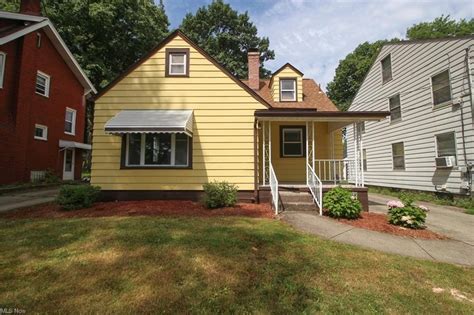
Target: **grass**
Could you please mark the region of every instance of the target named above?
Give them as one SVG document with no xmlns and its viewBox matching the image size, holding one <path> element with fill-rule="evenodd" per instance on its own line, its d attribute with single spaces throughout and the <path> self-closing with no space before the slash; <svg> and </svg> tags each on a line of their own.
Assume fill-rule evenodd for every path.
<svg viewBox="0 0 474 315">
<path fill-rule="evenodd" d="M 369 188 L 369 192 L 381 194 L 395 197 L 399 198 L 401 194 L 405 194 L 410 196 L 416 201 L 430 202 L 435 204 L 442 205 L 453 206 L 462 208 L 466 209 L 466 213 L 470 214 L 474 214 L 474 197 L 464 196 L 445 195 L 445 197 L 438 196 L 433 193 L 417 191 L 407 190 L 393 189 L 385 187 L 379 187 L 371 186 Z"/>
<path fill-rule="evenodd" d="M 474 314 L 474 302 L 456 299 L 449 293 L 451 289 L 459 290 L 470 299 L 474 298 L 474 269 L 390 255 L 324 240 L 297 232 L 279 221 L 243 218 L 205 218 L 114 217 L 108 218 L 53 220 L 0 220 L 0 307 L 17 308 L 36 313 L 139 313 L 269 313 L 282 314 L 305 313 L 436 313 Z M 433 293 L 433 287 L 447 289 L 441 293 Z"/>
</svg>

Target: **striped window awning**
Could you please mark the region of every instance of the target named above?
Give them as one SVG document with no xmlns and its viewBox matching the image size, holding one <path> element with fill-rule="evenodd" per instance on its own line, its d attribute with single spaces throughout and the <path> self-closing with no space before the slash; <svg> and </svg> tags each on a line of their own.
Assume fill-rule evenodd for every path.
<svg viewBox="0 0 474 315">
<path fill-rule="evenodd" d="M 191 137 L 193 133 L 193 110 L 123 110 L 116 115 L 105 124 L 105 132 L 112 134 L 137 133 L 184 133 Z"/>
</svg>

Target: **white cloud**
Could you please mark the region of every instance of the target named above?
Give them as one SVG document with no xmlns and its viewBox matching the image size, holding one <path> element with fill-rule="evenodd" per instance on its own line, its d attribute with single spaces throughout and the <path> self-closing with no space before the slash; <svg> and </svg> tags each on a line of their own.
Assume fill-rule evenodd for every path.
<svg viewBox="0 0 474 315">
<path fill-rule="evenodd" d="M 392 1 L 375 0 L 355 1 L 322 1 L 300 0 L 258 0 L 268 5 L 268 10 L 251 14 L 251 18 L 257 25 L 260 35 L 269 36 L 271 48 L 275 50 L 277 60 L 265 63 L 267 67 L 274 70 L 288 61 L 305 73 L 305 77 L 312 77 L 324 87 L 332 79 L 339 60 L 343 58 L 359 44 L 363 42 L 396 37 L 404 37 L 407 27 L 419 22 L 432 20 L 442 14 L 451 16 L 456 19 L 473 17 L 474 6 L 472 1 L 445 1 L 441 0 L 421 1 L 410 1 L 406 0 Z"/>
</svg>

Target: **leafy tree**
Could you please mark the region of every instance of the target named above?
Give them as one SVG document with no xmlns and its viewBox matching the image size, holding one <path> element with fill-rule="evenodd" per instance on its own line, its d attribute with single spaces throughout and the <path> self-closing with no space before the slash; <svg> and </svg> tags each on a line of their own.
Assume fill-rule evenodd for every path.
<svg viewBox="0 0 474 315">
<path fill-rule="evenodd" d="M 103 87 L 165 37 L 168 32 L 169 23 L 162 4 L 156 6 L 152 0 L 42 0 L 43 14 L 49 17 L 72 52 L 93 83 L 98 88 Z M 19 0 L 0 0 L 0 9 L 13 10 L 17 12 Z"/>
<path fill-rule="evenodd" d="M 398 39 L 393 39 L 389 41 L 385 40 L 380 40 L 373 43 L 366 42 L 361 44 L 352 52 L 339 62 L 334 78 L 327 86 L 327 94 L 340 110 L 344 111 L 348 109 L 351 103 L 378 53 L 385 42 L 398 41 Z M 450 36 L 459 36 L 463 35 L 474 34 L 474 19 L 466 20 L 462 19 L 458 21 L 451 19 L 449 15 L 436 18 L 431 22 L 422 22 L 414 25 L 407 29 L 406 37 L 411 40 L 418 39 L 426 39 Z"/>
<path fill-rule="evenodd" d="M 274 59 L 274 51 L 269 49 L 269 39 L 265 37 L 257 37 L 257 29 L 251 21 L 247 12 L 240 14 L 221 0 L 215 0 L 210 5 L 199 8 L 195 14 L 188 13 L 184 18 L 180 27 L 188 36 L 236 76 L 240 78 L 246 78 L 248 74 L 247 71 L 247 52 L 249 48 L 258 48 L 261 54 L 260 61 L 261 61 L 260 74 L 263 77 L 267 77 L 272 73 L 263 66 L 264 61 Z"/>
<path fill-rule="evenodd" d="M 416 24 L 411 27 L 407 29 L 406 36 L 409 40 L 423 39 L 427 39 L 444 37 L 449 36 L 457 36 L 470 35 L 474 34 L 474 19 L 467 20 L 463 19 L 458 21 L 451 19 L 449 15 L 445 16 L 443 15 L 437 18 L 430 22 L 424 22 Z"/>
<path fill-rule="evenodd" d="M 341 61 L 336 69 L 334 79 L 327 86 L 327 93 L 329 97 L 341 111 L 346 111 L 349 107 L 353 98 L 357 92 L 363 80 L 370 68 L 380 49 L 387 40 L 381 40 L 373 43 L 365 42 L 359 45 L 354 51 L 349 54 Z"/>
</svg>

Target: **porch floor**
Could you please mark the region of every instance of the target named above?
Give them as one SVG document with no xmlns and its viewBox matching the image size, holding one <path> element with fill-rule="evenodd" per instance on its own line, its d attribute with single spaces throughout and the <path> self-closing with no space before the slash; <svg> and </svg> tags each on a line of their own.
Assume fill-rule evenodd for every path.
<svg viewBox="0 0 474 315">
<path fill-rule="evenodd" d="M 279 183 L 278 187 L 284 189 L 304 189 L 308 187 L 305 183 L 297 182 L 279 182 Z M 334 187 L 339 186 L 350 189 L 357 187 L 353 184 L 346 184 L 348 183 L 340 184 L 335 184 L 332 182 L 323 182 L 323 189 L 329 189 Z M 269 185 L 261 185 L 258 187 L 262 189 L 269 188 Z"/>
</svg>

